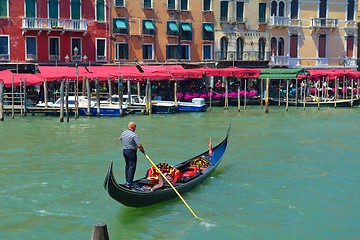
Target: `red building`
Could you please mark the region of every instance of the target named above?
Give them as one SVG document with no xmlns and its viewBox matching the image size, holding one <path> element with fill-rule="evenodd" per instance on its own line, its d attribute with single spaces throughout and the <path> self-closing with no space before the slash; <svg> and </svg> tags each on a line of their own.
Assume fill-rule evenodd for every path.
<svg viewBox="0 0 360 240">
<path fill-rule="evenodd" d="M 29 63 L 38 63 L 42 65 L 48 65 L 63 64 L 67 61 L 84 61 L 98 64 L 107 63 L 109 54 L 107 49 L 109 44 L 109 8 L 110 0 L 0 0 L 0 69 L 9 68 L 15 69 L 17 68 L 21 71 L 26 71 L 32 65 Z"/>
</svg>

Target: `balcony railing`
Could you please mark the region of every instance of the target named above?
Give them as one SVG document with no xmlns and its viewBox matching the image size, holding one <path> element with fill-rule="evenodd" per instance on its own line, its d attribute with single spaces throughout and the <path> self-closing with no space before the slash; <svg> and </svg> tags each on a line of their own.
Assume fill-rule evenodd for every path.
<svg viewBox="0 0 360 240">
<path fill-rule="evenodd" d="M 215 51 L 214 58 L 215 61 L 270 61 L 270 52 L 247 51 L 242 51 L 244 52 L 238 51 Z"/>
<path fill-rule="evenodd" d="M 106 56 L 97 56 L 96 59 L 97 62 L 106 62 Z"/>
<path fill-rule="evenodd" d="M 35 54 L 26 54 L 26 60 L 29 61 L 36 61 L 37 59 L 37 55 Z"/>
<path fill-rule="evenodd" d="M 288 56 L 273 56 L 275 55 L 271 56 L 271 65 L 274 66 L 288 66 L 289 64 L 290 57 Z"/>
<path fill-rule="evenodd" d="M 271 16 L 270 19 L 270 26 L 275 27 L 285 27 L 289 26 L 290 21 L 289 17 L 283 17 L 275 16 Z"/>
<path fill-rule="evenodd" d="M 297 27 L 295 26 L 300 27 L 302 25 L 302 21 L 299 19 L 290 19 L 289 21 L 289 25 L 292 26 Z"/>
<path fill-rule="evenodd" d="M 220 22 L 229 22 L 229 17 L 225 16 L 220 16 Z"/>
<path fill-rule="evenodd" d="M 313 18 L 315 19 L 311 19 L 311 27 L 318 28 L 337 28 L 338 26 L 338 19 L 324 18 Z"/>
<path fill-rule="evenodd" d="M 49 55 L 49 61 L 60 61 L 60 55 Z"/>
<path fill-rule="evenodd" d="M 347 20 L 349 21 L 345 21 L 345 28 L 357 28 L 357 22 L 352 20 Z"/>
<path fill-rule="evenodd" d="M 58 19 L 38 18 L 23 18 L 22 21 L 22 28 L 26 30 L 55 30 L 74 31 L 87 31 L 87 20 L 62 19 Z"/>
</svg>

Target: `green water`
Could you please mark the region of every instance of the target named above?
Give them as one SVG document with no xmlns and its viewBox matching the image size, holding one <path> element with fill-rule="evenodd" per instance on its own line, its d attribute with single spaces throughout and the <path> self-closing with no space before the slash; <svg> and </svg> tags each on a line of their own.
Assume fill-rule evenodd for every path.
<svg viewBox="0 0 360 240">
<path fill-rule="evenodd" d="M 5 115 L 5 121 L 0 123 L 0 239 L 90 239 L 93 225 L 101 222 L 107 224 L 110 239 L 356 239 L 360 239 L 360 151 L 359 147 L 360 123 L 360 108 L 346 109 L 321 108 L 319 112 L 316 108 L 290 108 L 288 113 L 284 108 L 271 107 L 268 115 L 256 105 L 238 113 L 235 107 L 225 111 L 221 108 L 213 108 L 211 112 L 145 116 L 132 115 L 121 118 L 81 118 L 60 124 L 57 117 L 30 116 L 23 118 L 16 116 L 14 120 Z M 114 160 L 115 174 L 119 182 L 124 182 L 124 161 L 121 155 L 121 145 L 117 138 L 130 119 L 137 122 L 137 132 L 149 155 L 155 163 L 165 160 L 172 164 L 207 150 L 208 141 L 211 136 L 214 146 L 225 137 L 228 122 L 232 124 L 228 148 L 220 166 L 204 184 L 183 196 L 202 221 L 195 219 L 182 202 L 176 199 L 149 207 L 136 209 L 124 207 L 108 196 L 102 185 L 110 161 Z M 136 177 L 141 177 L 150 165 L 145 157 L 139 155 Z"/>
</svg>

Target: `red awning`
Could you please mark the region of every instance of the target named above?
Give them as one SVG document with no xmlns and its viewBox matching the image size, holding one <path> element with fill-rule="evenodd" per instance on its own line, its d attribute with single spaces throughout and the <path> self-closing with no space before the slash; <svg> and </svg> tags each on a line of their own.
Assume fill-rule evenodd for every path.
<svg viewBox="0 0 360 240">
<path fill-rule="evenodd" d="M 43 82 L 43 78 L 41 75 L 37 74 L 28 74 L 22 73 L 16 74 L 18 73 L 13 73 L 9 70 L 5 70 L 0 72 L 2 81 L 3 80 L 5 87 L 11 87 L 12 85 L 12 80 L 14 76 L 14 86 L 19 86 L 21 81 L 23 85 L 23 83 L 26 78 L 26 82 L 27 86 L 30 86 L 39 85 Z"/>
</svg>

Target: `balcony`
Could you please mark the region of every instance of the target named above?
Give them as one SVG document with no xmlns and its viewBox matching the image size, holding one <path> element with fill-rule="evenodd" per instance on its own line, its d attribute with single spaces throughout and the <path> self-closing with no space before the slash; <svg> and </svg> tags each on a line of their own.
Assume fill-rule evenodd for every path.
<svg viewBox="0 0 360 240">
<path fill-rule="evenodd" d="M 352 29 L 356 29 L 357 27 L 357 22 L 352 20 L 349 20 L 345 21 L 345 28 Z"/>
<path fill-rule="evenodd" d="M 96 56 L 96 62 L 106 62 L 106 56 Z"/>
<path fill-rule="evenodd" d="M 239 51 L 215 51 L 214 61 L 270 61 L 270 52 L 247 51 L 243 52 Z"/>
<path fill-rule="evenodd" d="M 59 19 L 37 18 L 23 18 L 22 21 L 22 25 L 23 33 L 24 33 L 29 30 L 46 31 L 50 32 L 51 31 L 62 31 L 62 32 L 66 31 L 87 32 L 87 20 L 83 20 L 63 19 Z"/>
<path fill-rule="evenodd" d="M 289 17 L 285 17 L 271 16 L 270 19 L 270 27 L 288 27 L 290 23 L 290 21 Z"/>
<path fill-rule="evenodd" d="M 49 55 L 49 59 L 48 57 L 49 61 L 60 61 L 60 55 Z"/>
<path fill-rule="evenodd" d="M 35 54 L 26 54 L 26 61 L 37 61 L 37 55 Z"/>
<path fill-rule="evenodd" d="M 338 19 L 322 18 L 314 18 L 312 19 L 311 20 L 311 27 L 314 28 L 338 28 Z"/>
<path fill-rule="evenodd" d="M 289 66 L 290 61 L 290 57 L 288 56 L 277 56 L 273 55 L 272 57 L 271 55 L 271 66 Z"/>
</svg>

